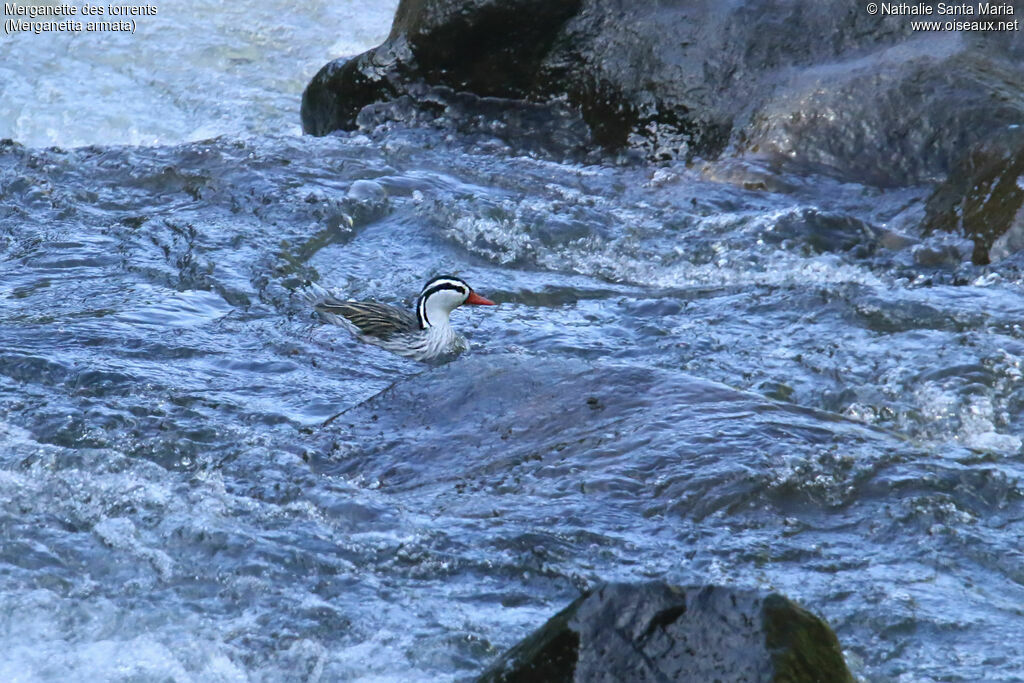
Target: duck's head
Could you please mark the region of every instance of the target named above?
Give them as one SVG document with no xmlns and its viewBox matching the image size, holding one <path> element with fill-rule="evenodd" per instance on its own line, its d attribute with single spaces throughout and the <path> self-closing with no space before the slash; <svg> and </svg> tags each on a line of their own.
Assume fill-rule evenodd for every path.
<svg viewBox="0 0 1024 683">
<path fill-rule="evenodd" d="M 450 276 L 440 276 L 432 279 L 426 283 L 419 297 L 417 304 L 417 315 L 421 329 L 448 324 L 450 313 L 456 308 L 464 304 L 477 305 L 496 305 L 495 303 L 475 293 L 467 283 L 458 277 Z"/>
</svg>

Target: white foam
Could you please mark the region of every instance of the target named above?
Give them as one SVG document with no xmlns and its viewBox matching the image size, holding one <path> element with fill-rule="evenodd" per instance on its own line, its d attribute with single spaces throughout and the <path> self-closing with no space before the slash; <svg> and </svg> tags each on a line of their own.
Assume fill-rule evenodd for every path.
<svg viewBox="0 0 1024 683">
<path fill-rule="evenodd" d="M 996 411 L 991 399 L 986 396 L 971 396 L 962 413 L 960 438 L 965 445 L 972 449 L 987 451 L 1003 455 L 1014 455 L 1019 453 L 1024 442 L 1020 437 L 999 432 L 996 425 Z"/>
</svg>

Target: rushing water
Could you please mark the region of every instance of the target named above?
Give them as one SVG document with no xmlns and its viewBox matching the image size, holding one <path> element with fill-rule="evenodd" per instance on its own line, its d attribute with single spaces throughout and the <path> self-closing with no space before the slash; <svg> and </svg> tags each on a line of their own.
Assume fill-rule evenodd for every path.
<svg viewBox="0 0 1024 683">
<path fill-rule="evenodd" d="M 397 0 L 375 0 L 368 2 L 313 0 L 299 4 L 285 0 L 225 3 L 219 0 L 178 0 L 173 2 L 113 3 L 156 7 L 157 14 L 136 17 L 137 32 L 25 32 L 4 36 L 0 43 L 0 135 L 33 146 L 102 144 L 154 145 L 204 139 L 219 135 L 299 134 L 299 96 L 311 76 L 329 59 L 357 54 L 385 38 Z M 66 2 L 38 4 L 96 5 L 107 7 L 107 3 Z"/>
<path fill-rule="evenodd" d="M 737 162 L 650 165 L 622 159 L 586 165 L 519 153 L 492 138 L 391 124 L 321 139 L 265 134 L 292 125 L 298 93 L 270 96 L 277 83 L 304 79 L 273 42 L 252 57 L 266 80 L 228 86 L 223 99 L 197 89 L 226 78 L 219 60 L 185 77 L 177 67 L 165 76 L 197 108 L 177 121 L 142 101 L 139 120 L 172 128 L 125 138 L 110 133 L 118 108 L 99 102 L 89 115 L 108 123 L 52 134 L 5 116 L 6 133 L 31 146 L 4 144 L 0 156 L 0 680 L 448 680 L 475 672 L 596 581 L 659 577 L 681 583 L 715 582 L 778 589 L 825 617 L 837 631 L 856 674 L 870 680 L 1013 680 L 1024 676 L 1022 444 L 1024 317 L 1019 256 L 982 268 L 969 264 L 970 244 L 953 236 L 919 234 L 925 188 L 885 191 L 813 177 L 783 177 Z M 500 307 L 457 310 L 452 319 L 475 347 L 453 363 L 432 368 L 359 343 L 312 315 L 302 289 L 312 281 L 350 297 L 409 304 L 426 277 L 456 272 Z M 110 143 L 191 139 L 223 110 L 236 120 L 220 139 L 159 146 L 116 146 Z M 189 28 L 179 13 L 152 27 L 172 34 Z M 58 112 L 26 97 L 6 108 Z"/>
</svg>

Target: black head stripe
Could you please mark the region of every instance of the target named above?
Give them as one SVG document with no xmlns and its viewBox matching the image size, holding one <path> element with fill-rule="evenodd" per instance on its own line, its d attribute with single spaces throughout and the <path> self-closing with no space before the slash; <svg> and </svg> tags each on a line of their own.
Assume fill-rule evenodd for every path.
<svg viewBox="0 0 1024 683">
<path fill-rule="evenodd" d="M 425 304 L 426 298 L 422 293 L 417 302 L 417 315 L 420 329 L 425 329 L 430 325 L 426 312 Z"/>
<path fill-rule="evenodd" d="M 425 289 L 421 295 L 421 300 L 425 300 L 434 293 L 445 290 L 451 290 L 456 291 L 467 297 L 470 290 L 468 286 L 452 281 L 433 282 Z"/>
<path fill-rule="evenodd" d="M 436 286 L 445 283 L 452 285 L 461 285 L 467 291 L 471 290 L 466 282 L 456 276 L 446 275 L 441 275 L 433 278 L 424 285 L 423 290 L 423 294 L 426 294 L 427 290 L 431 289 Z"/>
</svg>

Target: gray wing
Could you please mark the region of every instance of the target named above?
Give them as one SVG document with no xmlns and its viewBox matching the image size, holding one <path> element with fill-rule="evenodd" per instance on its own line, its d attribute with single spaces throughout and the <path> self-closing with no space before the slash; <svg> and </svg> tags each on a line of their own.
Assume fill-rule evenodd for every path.
<svg viewBox="0 0 1024 683">
<path fill-rule="evenodd" d="M 387 305 L 373 302 L 340 301 L 331 297 L 315 304 L 316 310 L 322 313 L 341 316 L 354 325 L 362 334 L 386 340 L 393 335 L 412 332 L 419 329 L 417 318 L 410 312 Z"/>
</svg>

